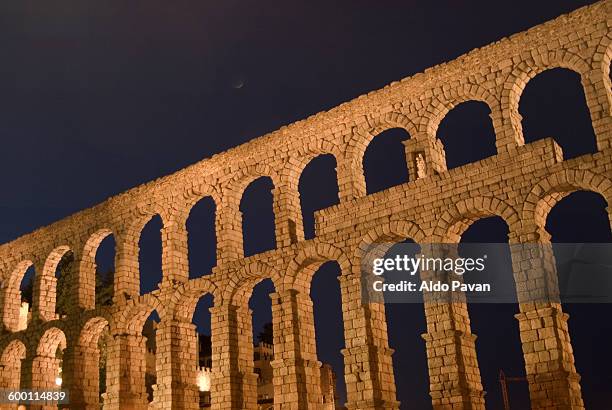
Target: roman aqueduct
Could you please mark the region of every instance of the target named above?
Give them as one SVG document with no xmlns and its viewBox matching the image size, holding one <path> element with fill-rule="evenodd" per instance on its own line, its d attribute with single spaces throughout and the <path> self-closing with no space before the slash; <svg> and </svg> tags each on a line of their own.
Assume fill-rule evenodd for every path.
<svg viewBox="0 0 612 410">
<path fill-rule="evenodd" d="M 509 225 L 509 243 L 546 243 L 551 239 L 544 226 L 548 212 L 561 198 L 577 190 L 593 191 L 612 202 L 612 94 L 609 74 L 612 55 L 612 0 L 588 6 L 409 77 L 197 163 L 175 173 L 127 191 L 104 202 L 0 246 L 1 289 L 0 388 L 54 388 L 57 347 L 63 347 L 63 386 L 71 394 L 71 409 L 99 409 L 97 337 L 107 325 L 112 336 L 109 351 L 104 409 L 145 409 L 143 322 L 154 309 L 158 312 L 156 408 L 192 409 L 198 406 L 195 370 L 196 340 L 191 319 L 198 299 L 207 293 L 214 296 L 211 325 L 213 350 L 212 407 L 218 410 L 256 408 L 256 376 L 253 372 L 252 316 L 247 303 L 254 285 L 271 277 L 276 291 L 272 296 L 274 339 L 275 409 L 322 409 L 310 288 L 311 275 L 326 261 L 337 261 L 342 271 L 340 279 L 346 347 L 343 351 L 348 409 L 399 409 L 383 305 L 361 303 L 360 256 L 367 245 L 378 241 L 397 242 L 410 238 L 420 243 L 455 242 L 471 223 L 483 217 L 499 216 Z M 544 291 L 551 269 L 543 256 L 527 265 L 520 262 L 529 256 L 516 252 L 512 255 L 520 312 L 517 317 L 533 409 L 584 409 L 565 313 L 559 303 L 529 303 L 529 293 Z M 597 141 L 597 152 L 566 160 L 552 137 L 525 144 L 517 104 L 528 81 L 540 73 L 559 66 L 579 73 Z M 484 394 L 467 309 L 460 303 L 425 303 L 426 341 L 432 403 L 435 409 L 484 409 Z M 453 169 L 447 169 L 444 148 L 436 136 L 438 124 L 454 106 L 473 99 L 488 104 L 496 137 L 497 155 Z M 402 127 L 411 135 L 404 145 L 410 178 L 409 182 L 367 196 L 362 161 L 367 145 L 383 130 Z M 244 258 L 240 202 L 245 187 L 263 175 L 274 182 L 275 249 Z M 316 212 L 316 238 L 305 240 L 297 185 L 302 171 L 312 158 L 331 153 L 337 161 L 339 204 Z M 211 196 L 216 205 L 217 265 L 210 274 L 189 280 L 186 220 L 196 201 Z M 139 291 L 139 235 L 144 225 L 156 214 L 163 220 L 162 281 L 158 289 L 142 296 Z M 99 242 L 112 233 L 116 242 L 113 306 L 95 306 L 95 256 Z M 74 254 L 75 280 L 71 287 L 72 310 L 61 317 L 55 313 L 56 267 L 63 255 L 70 251 Z M 20 282 L 28 267 L 35 266 L 32 318 L 25 330 L 19 330 Z"/>
</svg>

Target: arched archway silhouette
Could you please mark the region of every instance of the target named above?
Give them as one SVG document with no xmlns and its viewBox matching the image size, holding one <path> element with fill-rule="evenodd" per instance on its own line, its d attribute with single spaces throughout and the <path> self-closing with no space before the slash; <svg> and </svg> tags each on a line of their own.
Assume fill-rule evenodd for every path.
<svg viewBox="0 0 612 410">
<path fill-rule="evenodd" d="M 547 137 L 552 137 L 562 149 L 565 160 L 584 154 L 597 152 L 597 144 L 590 117 L 589 109 L 586 103 L 584 91 L 579 74 L 569 69 L 563 68 L 554 68 L 540 73 L 528 82 L 521 96 L 519 104 L 519 111 L 522 116 L 523 132 L 526 144 Z"/>
<path fill-rule="evenodd" d="M 390 128 L 374 136 L 367 148 L 363 157 L 363 167 L 366 184 L 366 190 L 368 194 L 374 193 L 403 183 L 408 182 L 409 177 L 405 149 L 402 142 L 407 140 L 411 137 L 406 130 L 401 128 Z"/>
</svg>

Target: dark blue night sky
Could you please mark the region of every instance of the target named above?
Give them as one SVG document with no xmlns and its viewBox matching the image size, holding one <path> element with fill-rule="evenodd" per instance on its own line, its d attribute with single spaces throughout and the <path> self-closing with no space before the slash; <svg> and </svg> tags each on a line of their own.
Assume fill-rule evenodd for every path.
<svg viewBox="0 0 612 410">
<path fill-rule="evenodd" d="M 397 1 L 277 1 L 229 0 L 218 2 L 172 1 L 74 1 L 60 2 L 4 1 L 0 7 L 0 133 L 2 142 L 0 220 L 0 242 L 8 241 L 137 185 L 182 168 L 197 161 L 436 64 L 590 3 L 586 1 L 457 1 L 435 2 Z M 552 136 L 562 146 L 566 158 L 595 151 L 595 141 L 578 74 L 558 68 L 540 75 L 528 84 L 520 104 L 526 142 Z M 609 352 L 612 328 L 612 305 L 566 305 L 573 345 L 587 409 L 607 409 L 612 399 L 612 356 Z M 489 409 L 502 409 L 497 373 L 502 369 L 509 375 L 524 374 L 515 305 L 470 305 L 470 312 Z M 421 304 L 387 305 L 390 344 L 394 349 L 398 395 L 404 409 L 431 409 L 424 343 L 425 321 Z M 472 101 L 454 108 L 441 124 L 437 134 L 445 145 L 449 169 L 495 154 L 494 134 L 487 106 Z M 550 213 L 547 227 L 555 242 L 611 242 L 612 238 L 603 199 L 594 194 L 577 192 L 565 198 Z M 316 274 L 312 285 L 319 356 L 341 375 L 343 339 L 337 265 L 328 262 Z M 401 130 L 388 130 L 369 147 L 364 163 L 369 193 L 407 181 L 402 140 L 411 137 Z M 245 253 L 252 254 L 275 247 L 270 180 L 262 179 L 248 187 L 240 207 L 244 214 Z M 300 187 L 307 237 L 314 236 L 312 212 L 338 202 L 334 157 L 320 157 L 303 172 Z M 191 278 L 207 274 L 215 264 L 214 203 L 204 200 L 195 206 L 188 221 Z M 154 218 L 143 230 L 141 244 L 142 291 L 154 290 L 161 276 L 160 218 Z M 507 226 L 496 217 L 476 222 L 462 237 L 465 242 L 507 242 Z M 251 302 L 255 335 L 271 317 L 269 294 L 274 288 L 268 280 L 256 286 Z M 193 317 L 200 331 L 209 333 L 208 299 L 202 299 Z M 100 248 L 98 260 L 101 271 L 112 269 L 113 243 L 109 237 Z M 528 409 L 526 384 L 511 385 L 513 406 Z"/>
</svg>

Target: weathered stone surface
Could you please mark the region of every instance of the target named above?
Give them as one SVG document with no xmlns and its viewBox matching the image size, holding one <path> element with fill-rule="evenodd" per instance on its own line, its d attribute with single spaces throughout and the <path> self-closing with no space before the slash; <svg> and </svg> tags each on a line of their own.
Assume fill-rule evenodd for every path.
<svg viewBox="0 0 612 410">
<path fill-rule="evenodd" d="M 593 191 L 612 201 L 612 97 L 609 73 L 612 55 L 611 0 L 583 8 L 370 93 L 114 197 L 98 205 L 0 246 L 0 302 L 2 325 L 0 340 L 0 388 L 43 388 L 52 386 L 57 364 L 54 351 L 64 347 L 64 386 L 72 395 L 74 409 L 98 409 L 97 338 L 107 324 L 110 329 L 105 409 L 144 409 L 148 407 L 144 386 L 145 346 L 141 332 L 145 318 L 155 309 L 161 318 L 154 408 L 190 409 L 197 408 L 195 344 L 191 319 L 198 298 L 210 292 L 215 298 L 212 313 L 213 352 L 212 405 L 215 409 L 256 408 L 256 380 L 252 365 L 251 313 L 247 304 L 253 286 L 264 278 L 272 278 L 276 289 L 273 300 L 275 347 L 274 373 L 275 401 L 279 409 L 325 409 L 320 388 L 320 364 L 317 360 L 310 281 L 319 264 L 332 259 L 340 264 L 345 343 L 345 376 L 349 409 L 399 409 L 395 390 L 391 350 L 388 346 L 384 304 L 362 304 L 359 271 L 361 252 L 368 243 L 379 241 L 456 242 L 467 225 L 478 218 L 497 215 L 508 223 L 511 243 L 550 241 L 543 224 L 549 211 L 565 194 L 578 190 Z M 556 67 L 570 68 L 580 74 L 597 141 L 598 152 L 567 160 L 551 137 L 524 145 L 518 102 L 526 83 L 539 72 Z M 570 341 L 567 317 L 560 305 L 521 303 L 518 318 L 533 409 L 584 409 Z M 423 336 L 426 341 L 432 402 L 435 409 L 484 409 L 484 396 L 466 304 L 425 303 L 428 331 Z M 467 99 L 488 103 L 496 136 L 496 156 L 447 171 L 444 149 L 435 132 L 448 111 Z M 394 126 L 406 129 L 412 137 L 405 145 L 410 182 L 367 196 L 361 160 L 367 145 L 379 133 Z M 248 184 L 261 175 L 273 179 L 277 249 L 244 258 L 239 200 Z M 298 187 L 299 175 L 312 158 L 329 153 L 336 157 L 340 203 L 316 213 L 316 238 L 304 241 Z M 217 265 L 211 274 L 189 281 L 185 222 L 194 203 L 210 195 L 216 204 Z M 139 297 L 138 239 L 143 225 L 157 213 L 163 218 L 163 280 L 159 290 Z M 95 308 L 95 253 L 100 242 L 111 233 L 116 239 L 115 295 L 112 307 Z M 76 263 L 72 310 L 65 318 L 55 315 L 55 269 L 63 254 L 72 250 Z M 525 265 L 526 254 L 512 254 L 519 297 L 524 302 L 553 273 L 543 254 L 540 263 Z M 36 266 L 33 317 L 26 330 L 19 330 L 19 282 L 30 265 Z"/>
</svg>

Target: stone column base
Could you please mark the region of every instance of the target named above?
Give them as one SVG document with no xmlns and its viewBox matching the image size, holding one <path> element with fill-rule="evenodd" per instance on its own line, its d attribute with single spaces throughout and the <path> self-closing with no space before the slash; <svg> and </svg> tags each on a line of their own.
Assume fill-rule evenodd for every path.
<svg viewBox="0 0 612 410">
<path fill-rule="evenodd" d="M 146 395 L 142 395 L 125 392 L 121 394 L 121 398 L 117 393 L 106 392 L 103 395 L 104 410 L 148 410 L 148 401 Z"/>
<path fill-rule="evenodd" d="M 515 315 L 519 322 L 523 352 L 525 360 L 527 379 L 529 387 L 532 410 L 553 410 L 562 409 L 567 410 L 584 409 L 580 384 L 580 377 L 575 368 L 567 321 L 569 316 L 561 310 L 559 305 L 526 311 Z"/>
<path fill-rule="evenodd" d="M 580 381 L 581 377 L 576 373 L 572 373 L 565 371 L 557 371 L 528 376 L 531 404 L 532 410 L 583 410 L 585 409 L 581 395 Z"/>
<path fill-rule="evenodd" d="M 173 382 L 170 384 L 156 384 L 154 390 L 154 396 L 155 409 L 166 409 L 197 410 L 199 407 L 199 390 L 195 384 L 188 384 Z"/>
<path fill-rule="evenodd" d="M 432 395 L 432 402 L 433 400 L 432 408 L 435 410 L 485 410 L 484 398 L 485 392 L 455 391 L 450 391 L 449 394 L 444 397 L 437 398 Z"/>
<path fill-rule="evenodd" d="M 476 335 L 455 330 L 426 333 L 422 335 L 426 343 L 428 358 L 430 386 L 430 395 L 432 399 L 433 410 L 485 410 L 485 393 L 482 388 L 479 369 L 477 363 L 475 345 Z"/>
<path fill-rule="evenodd" d="M 228 410 L 257 409 L 257 382 L 258 374 L 251 372 L 242 372 L 238 371 L 223 373 L 213 371 L 211 383 L 211 410 Z"/>
<path fill-rule="evenodd" d="M 351 403 L 347 403 L 346 406 L 348 410 L 400 410 L 400 401 L 370 400 L 364 400 Z"/>
</svg>

